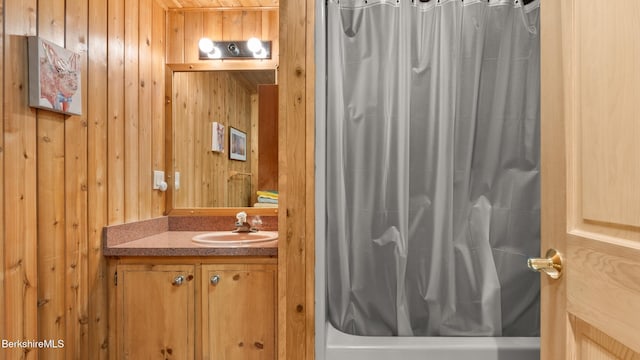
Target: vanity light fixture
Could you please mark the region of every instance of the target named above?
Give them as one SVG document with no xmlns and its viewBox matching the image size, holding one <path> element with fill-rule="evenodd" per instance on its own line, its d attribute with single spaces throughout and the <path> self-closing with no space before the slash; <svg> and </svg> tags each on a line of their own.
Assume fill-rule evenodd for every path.
<svg viewBox="0 0 640 360">
<path fill-rule="evenodd" d="M 255 37 L 251 37 L 247 42 L 247 47 L 253 54 L 255 58 L 265 58 L 266 56 L 266 51 L 262 41 Z"/>
<path fill-rule="evenodd" d="M 201 38 L 198 45 L 199 51 L 199 60 L 205 60 L 228 59 L 235 59 L 239 60 L 248 59 L 271 59 L 271 41 L 263 41 L 257 38 L 253 37 L 246 41 L 213 41 L 208 38 Z"/>
<path fill-rule="evenodd" d="M 200 60 L 204 53 L 207 59 L 217 59 L 221 58 L 222 54 L 219 48 L 215 45 L 211 39 L 207 38 L 200 38 L 199 44 Z"/>
</svg>

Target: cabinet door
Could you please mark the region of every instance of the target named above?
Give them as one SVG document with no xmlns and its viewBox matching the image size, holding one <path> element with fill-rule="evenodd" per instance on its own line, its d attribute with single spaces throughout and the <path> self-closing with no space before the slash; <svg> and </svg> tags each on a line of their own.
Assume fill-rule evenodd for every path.
<svg viewBox="0 0 640 360">
<path fill-rule="evenodd" d="M 275 336 L 276 312 L 276 272 L 274 266 L 260 265 L 211 265 L 203 267 L 202 300 L 203 324 L 203 359 L 208 360 L 264 359 L 271 360 L 276 359 Z"/>
<path fill-rule="evenodd" d="M 117 305 L 117 328 L 118 358 L 135 360 L 144 359 L 193 359 L 195 331 L 194 320 L 194 286 L 194 265 L 118 265 L 117 270 L 118 283 L 116 287 Z"/>
</svg>

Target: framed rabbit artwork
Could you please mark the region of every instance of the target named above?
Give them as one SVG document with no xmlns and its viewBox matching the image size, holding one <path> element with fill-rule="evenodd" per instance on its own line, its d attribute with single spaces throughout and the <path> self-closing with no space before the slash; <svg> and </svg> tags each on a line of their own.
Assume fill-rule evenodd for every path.
<svg viewBox="0 0 640 360">
<path fill-rule="evenodd" d="M 29 106 L 58 112 L 70 115 L 81 115 L 82 109 L 81 72 L 80 55 L 38 37 L 33 36 L 28 38 L 29 60 Z"/>
</svg>

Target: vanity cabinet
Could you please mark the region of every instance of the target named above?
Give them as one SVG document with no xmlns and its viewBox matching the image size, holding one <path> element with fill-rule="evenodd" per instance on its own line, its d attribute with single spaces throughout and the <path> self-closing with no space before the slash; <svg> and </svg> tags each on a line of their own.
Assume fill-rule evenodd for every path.
<svg viewBox="0 0 640 360">
<path fill-rule="evenodd" d="M 178 359 L 194 359 L 195 325 L 194 321 L 195 309 L 195 290 L 196 286 L 194 265 L 118 265 L 115 279 L 117 315 L 117 353 L 119 359 L 143 359 L 147 358 Z"/>
<path fill-rule="evenodd" d="M 118 258 L 109 264 L 114 278 L 111 296 L 113 303 L 111 317 L 111 352 L 117 354 L 112 359 L 139 359 L 156 358 L 168 360 L 177 359 L 229 360 L 242 359 L 276 359 L 277 260 L 273 258 L 247 257 L 242 259 L 227 258 L 138 258 Z"/>
<path fill-rule="evenodd" d="M 271 360 L 276 358 L 275 324 L 276 316 L 276 273 L 275 266 L 255 265 L 204 265 L 202 269 L 202 314 L 203 360 L 261 359 Z"/>
</svg>

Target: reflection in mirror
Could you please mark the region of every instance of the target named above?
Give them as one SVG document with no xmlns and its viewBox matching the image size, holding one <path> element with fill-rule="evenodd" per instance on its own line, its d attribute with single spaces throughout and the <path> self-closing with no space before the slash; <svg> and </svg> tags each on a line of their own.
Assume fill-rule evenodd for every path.
<svg viewBox="0 0 640 360">
<path fill-rule="evenodd" d="M 171 128 L 173 133 L 172 150 L 174 178 L 173 184 L 173 208 L 264 207 L 277 207 L 277 195 L 257 196 L 265 191 L 277 192 L 277 106 L 277 88 L 274 70 L 221 70 L 208 71 L 173 72 L 172 87 L 172 107 Z"/>
</svg>

